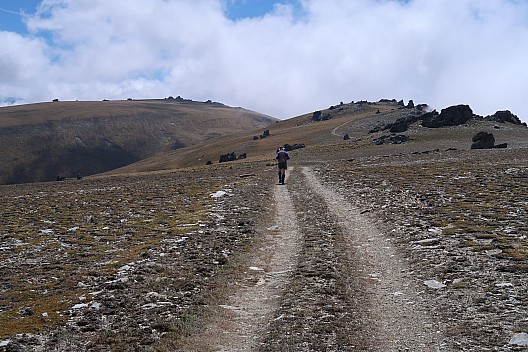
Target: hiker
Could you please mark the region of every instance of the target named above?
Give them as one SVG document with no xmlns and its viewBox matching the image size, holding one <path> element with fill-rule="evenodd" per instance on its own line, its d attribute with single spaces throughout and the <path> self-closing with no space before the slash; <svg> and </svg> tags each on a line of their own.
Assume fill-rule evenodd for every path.
<svg viewBox="0 0 528 352">
<path fill-rule="evenodd" d="M 284 151 L 284 147 L 279 147 L 279 148 L 276 153 L 276 158 L 278 161 L 278 167 L 279 171 L 278 174 L 279 178 L 279 182 L 280 184 L 284 184 L 285 180 L 285 172 L 287 169 L 287 162 L 290 158 L 288 152 Z"/>
</svg>

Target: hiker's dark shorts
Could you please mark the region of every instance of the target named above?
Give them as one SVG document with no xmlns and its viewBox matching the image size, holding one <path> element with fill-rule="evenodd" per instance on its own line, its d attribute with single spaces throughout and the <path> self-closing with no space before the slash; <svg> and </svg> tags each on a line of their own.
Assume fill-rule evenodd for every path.
<svg viewBox="0 0 528 352">
<path fill-rule="evenodd" d="M 278 168 L 281 169 L 285 169 L 286 171 L 287 167 L 287 162 L 279 162 L 278 164 Z"/>
</svg>

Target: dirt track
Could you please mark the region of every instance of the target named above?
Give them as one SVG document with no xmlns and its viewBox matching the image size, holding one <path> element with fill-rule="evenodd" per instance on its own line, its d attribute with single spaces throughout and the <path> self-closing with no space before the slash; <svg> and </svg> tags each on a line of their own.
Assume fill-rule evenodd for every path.
<svg viewBox="0 0 528 352">
<path fill-rule="evenodd" d="M 322 184 L 313 168 L 305 167 L 293 174 L 285 186 L 275 185 L 274 192 L 275 215 L 267 229 L 266 238 L 247 262 L 255 278 L 250 285 L 237 286 L 224 304 L 220 304 L 215 317 L 203 333 L 192 339 L 184 351 L 358 351 L 443 351 L 447 349 L 440 327 L 431 317 L 422 294 L 410 274 L 410 269 L 392 245 L 389 238 L 340 195 Z"/>
</svg>

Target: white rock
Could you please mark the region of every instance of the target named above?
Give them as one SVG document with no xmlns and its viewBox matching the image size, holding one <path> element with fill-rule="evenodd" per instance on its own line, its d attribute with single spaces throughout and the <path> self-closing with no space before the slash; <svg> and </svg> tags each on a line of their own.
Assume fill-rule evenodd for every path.
<svg viewBox="0 0 528 352">
<path fill-rule="evenodd" d="M 4 341 L 0 341 L 0 347 L 4 347 L 8 346 L 11 342 L 13 340 L 2 340 Z"/>
<path fill-rule="evenodd" d="M 414 244 L 422 245 L 426 245 L 439 242 L 439 238 L 427 238 L 429 239 L 425 239 L 411 242 Z"/>
<path fill-rule="evenodd" d="M 213 198 L 217 198 L 225 196 L 227 193 L 224 191 L 218 191 L 216 192 L 211 194 L 212 199 Z"/>
<path fill-rule="evenodd" d="M 512 283 L 504 282 L 503 283 L 499 283 L 495 284 L 495 286 L 500 288 L 507 287 L 513 287 L 513 284 Z"/>
<path fill-rule="evenodd" d="M 88 306 L 88 304 L 78 304 L 74 305 L 72 308 L 71 306 L 71 310 L 74 310 L 83 308 L 87 308 Z"/>
<path fill-rule="evenodd" d="M 425 283 L 424 284 L 429 287 L 435 289 L 440 289 L 446 287 L 446 285 L 436 280 L 427 280 L 423 282 Z"/>
<path fill-rule="evenodd" d="M 528 346 L 528 333 L 517 333 L 511 339 L 509 344 L 513 345 L 524 346 Z"/>
</svg>

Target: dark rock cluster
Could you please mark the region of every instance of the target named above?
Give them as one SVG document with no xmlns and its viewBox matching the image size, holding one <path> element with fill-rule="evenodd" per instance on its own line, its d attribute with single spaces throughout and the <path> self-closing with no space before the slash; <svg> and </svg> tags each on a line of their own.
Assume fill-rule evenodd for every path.
<svg viewBox="0 0 528 352">
<path fill-rule="evenodd" d="M 522 122 L 519 118 L 508 110 L 504 110 L 506 111 L 497 111 L 495 114 L 491 115 L 485 117 L 486 120 L 488 120 L 501 123 L 510 123 L 518 125 L 522 125 L 527 126 L 527 124 Z"/>
<path fill-rule="evenodd" d="M 379 145 L 386 144 L 384 143 L 400 144 L 409 140 L 409 137 L 405 135 L 397 134 L 392 134 L 390 135 L 385 135 L 378 138 L 374 139 L 374 144 Z"/>
<path fill-rule="evenodd" d="M 330 114 L 329 113 L 323 114 L 322 111 L 315 111 L 312 116 L 312 120 L 317 122 L 320 121 L 324 121 L 328 120 L 332 118 Z"/>
<path fill-rule="evenodd" d="M 450 126 L 455 126 L 464 124 L 470 120 L 474 116 L 471 108 L 467 105 L 456 105 L 441 110 L 441 113 L 439 114 L 433 112 L 422 115 L 422 126 L 430 128 L 436 128 Z"/>
<path fill-rule="evenodd" d="M 284 145 L 284 149 L 287 151 L 291 151 L 297 149 L 304 148 L 305 146 L 305 144 L 303 143 L 296 143 L 298 144 L 289 145 L 291 144 L 286 144 Z"/>
<path fill-rule="evenodd" d="M 255 136 L 254 135 L 253 140 L 263 139 L 270 136 L 270 132 L 269 130 L 265 130 L 260 136 Z"/>
<path fill-rule="evenodd" d="M 232 152 L 230 153 L 224 154 L 220 156 L 219 161 L 219 163 L 228 162 L 237 160 L 244 159 L 247 157 L 246 153 L 243 153 L 237 156 L 234 152 Z"/>
<path fill-rule="evenodd" d="M 421 104 L 419 110 L 417 107 L 415 112 L 410 114 L 384 126 L 378 126 L 370 130 L 369 133 L 373 133 L 385 130 L 390 130 L 391 133 L 401 133 L 407 131 L 410 126 L 416 122 L 421 121 L 421 126 L 429 128 L 436 128 L 461 125 L 467 123 L 470 119 L 478 117 L 474 115 L 472 109 L 467 105 L 457 105 L 442 109 L 439 114 L 436 110 L 429 112 L 421 113 L 427 105 Z M 407 107 L 411 106 L 411 100 Z"/>
</svg>

